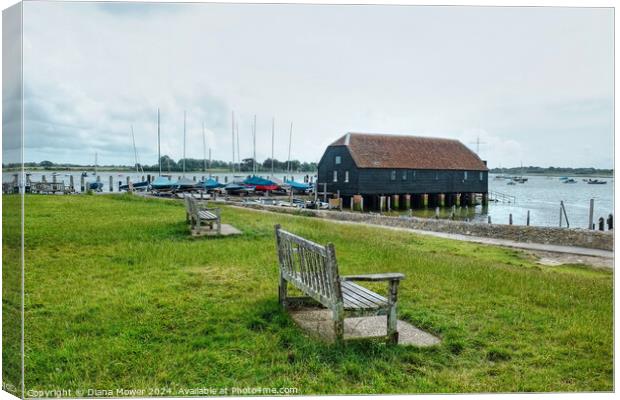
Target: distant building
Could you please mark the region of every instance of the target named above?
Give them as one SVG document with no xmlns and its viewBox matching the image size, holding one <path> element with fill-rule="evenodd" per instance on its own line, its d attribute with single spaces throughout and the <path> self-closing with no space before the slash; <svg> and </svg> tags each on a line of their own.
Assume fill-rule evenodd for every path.
<svg viewBox="0 0 620 400">
<path fill-rule="evenodd" d="M 476 193 L 486 202 L 488 190 L 488 169 L 485 162 L 458 140 L 400 135 L 348 133 L 328 146 L 318 165 L 318 175 L 319 191 L 323 191 L 324 185 L 327 191 L 333 194 L 339 193 L 344 200 L 344 206 L 349 207 L 352 196 L 359 195 L 356 199 L 364 198 L 366 208 L 378 208 L 387 203 L 386 196 L 391 196 L 392 203 L 402 209 L 409 200 L 414 207 L 425 205 L 433 206 L 472 203 Z"/>
</svg>

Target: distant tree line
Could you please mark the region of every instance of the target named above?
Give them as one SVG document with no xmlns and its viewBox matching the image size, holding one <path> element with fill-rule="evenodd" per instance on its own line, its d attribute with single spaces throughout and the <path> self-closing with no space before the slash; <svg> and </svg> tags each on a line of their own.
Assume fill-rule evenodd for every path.
<svg viewBox="0 0 620 400">
<path fill-rule="evenodd" d="M 490 169 L 490 173 L 507 174 L 511 175 L 530 174 L 566 175 L 613 175 L 614 169 L 582 168 L 558 167 L 545 167 L 525 166 L 523 167 L 501 168 L 494 168 Z"/>
<path fill-rule="evenodd" d="M 231 170 L 233 166 L 231 162 L 219 160 L 208 160 L 188 158 L 176 161 L 167 155 L 161 156 L 161 163 L 162 171 L 178 172 L 183 171 L 183 165 L 185 162 L 185 171 L 190 172 L 196 172 L 203 171 L 205 168 L 211 170 Z M 273 159 L 273 166 L 274 172 L 284 172 L 289 170 L 289 164 L 291 172 L 315 172 L 317 169 L 317 163 L 313 162 L 302 162 L 298 160 L 291 160 L 290 162 Z M 82 165 L 70 163 L 56 163 L 47 160 L 39 162 L 25 162 L 23 166 L 27 169 L 57 170 L 62 169 L 86 169 L 90 170 L 94 169 L 94 165 Z M 248 172 L 252 172 L 254 167 L 254 158 L 247 158 L 234 164 L 235 171 Z M 131 166 L 123 165 L 98 165 L 98 169 L 130 171 L 136 169 L 136 165 Z M 256 167 L 259 172 L 270 172 L 272 168 L 272 160 L 269 158 L 261 162 L 256 163 Z M 141 165 L 140 167 L 145 171 L 159 171 L 159 164 L 152 165 Z M 19 168 L 20 164 L 14 163 L 3 164 L 3 168 L 8 169 Z"/>
</svg>

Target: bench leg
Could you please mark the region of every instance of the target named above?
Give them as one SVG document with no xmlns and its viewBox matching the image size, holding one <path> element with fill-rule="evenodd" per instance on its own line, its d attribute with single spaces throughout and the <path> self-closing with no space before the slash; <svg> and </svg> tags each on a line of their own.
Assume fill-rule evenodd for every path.
<svg viewBox="0 0 620 400">
<path fill-rule="evenodd" d="M 392 280 L 389 284 L 389 290 L 388 301 L 390 305 L 390 309 L 387 318 L 387 335 L 388 343 L 393 344 L 398 344 L 397 317 L 397 302 L 398 280 Z"/>
<path fill-rule="evenodd" d="M 339 344 L 344 344 L 344 312 L 341 308 L 337 308 L 332 311 L 333 315 L 332 315 L 334 326 L 335 343 Z"/>
<path fill-rule="evenodd" d="M 287 281 L 284 277 L 280 276 L 279 287 L 279 302 L 282 307 L 282 308 L 286 310 L 287 306 L 288 281 Z"/>
<path fill-rule="evenodd" d="M 393 344 L 397 344 L 398 342 L 397 320 L 396 305 L 394 303 L 391 307 L 389 312 L 387 316 L 387 339 L 388 343 Z"/>
</svg>

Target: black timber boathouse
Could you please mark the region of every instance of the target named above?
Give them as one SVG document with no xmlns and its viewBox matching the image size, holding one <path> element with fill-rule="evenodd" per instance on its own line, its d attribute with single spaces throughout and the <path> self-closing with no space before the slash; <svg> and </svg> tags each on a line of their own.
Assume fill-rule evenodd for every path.
<svg viewBox="0 0 620 400">
<path fill-rule="evenodd" d="M 318 190 L 328 192 L 343 199 L 342 207 L 357 207 L 377 209 L 392 209 L 430 206 L 431 207 L 474 204 L 474 200 L 478 194 L 484 204 L 488 199 L 488 169 L 485 162 L 458 140 L 402 135 L 347 133 L 328 146 L 318 165 Z"/>
</svg>

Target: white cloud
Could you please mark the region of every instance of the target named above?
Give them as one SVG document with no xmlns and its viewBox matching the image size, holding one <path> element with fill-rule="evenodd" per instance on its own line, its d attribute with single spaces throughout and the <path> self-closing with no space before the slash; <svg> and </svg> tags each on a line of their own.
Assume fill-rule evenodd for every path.
<svg viewBox="0 0 620 400">
<path fill-rule="evenodd" d="M 25 3 L 25 80 L 36 100 L 28 100 L 34 111 L 46 113 L 37 123 L 26 120 L 29 148 L 26 157 L 85 162 L 86 153 L 97 151 L 117 163 L 130 163 L 129 125 L 133 122 L 143 161 L 156 163 L 155 108 L 162 109 L 162 151 L 178 159 L 181 155 L 183 109 L 188 111 L 188 156 L 202 157 L 201 121 L 206 122 L 214 158 L 231 159 L 230 112 L 234 109 L 239 118 L 242 157 L 251 156 L 251 125 L 254 113 L 258 115 L 257 154 L 260 160 L 271 155 L 271 116 L 276 118 L 276 158 L 286 159 L 289 121 L 294 121 L 293 158 L 318 161 L 325 146 L 347 131 L 393 132 L 455 137 L 467 144 L 480 134 L 488 144 L 480 148 L 490 166 L 524 164 L 610 167 L 613 132 L 613 13 L 610 9 L 267 5 L 215 4 L 121 4 L 33 2 Z M 53 142 L 38 137 L 48 134 L 70 142 L 63 153 L 53 150 Z M 585 143 L 594 150 L 583 152 Z M 561 145 L 562 151 L 549 151 Z"/>
</svg>

